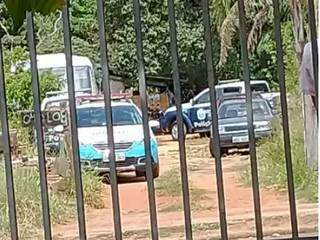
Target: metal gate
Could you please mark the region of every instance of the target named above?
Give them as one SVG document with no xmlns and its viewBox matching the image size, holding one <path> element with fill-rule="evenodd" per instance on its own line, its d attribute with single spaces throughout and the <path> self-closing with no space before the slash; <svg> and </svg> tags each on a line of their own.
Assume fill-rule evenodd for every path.
<svg viewBox="0 0 320 240">
<path fill-rule="evenodd" d="M 144 140 L 146 154 L 147 178 L 151 231 L 152 239 L 159 239 L 158 228 L 155 189 L 152 174 L 150 136 L 148 122 L 145 67 L 144 60 L 140 0 L 133 0 L 134 30 L 135 28 L 138 69 L 139 89 L 141 100 L 141 106 L 143 118 Z M 179 74 L 176 22 L 174 0 L 168 0 L 168 7 L 170 30 L 170 43 L 172 67 L 172 74 L 177 112 L 181 177 L 183 194 L 183 202 L 185 233 L 185 239 L 193 239 L 188 180 L 185 138 L 183 132 L 183 123 L 181 101 L 181 92 Z M 226 211 L 219 137 L 217 108 L 215 103 L 216 95 L 214 88 L 216 82 L 213 61 L 212 42 L 208 0 L 202 0 L 205 47 L 208 82 L 210 89 L 211 109 L 214 149 L 216 153 L 215 163 L 221 238 L 228 239 L 228 233 Z M 63 10 L 63 20 L 65 55 L 67 66 L 67 74 L 72 140 L 73 160 L 79 232 L 79 239 L 86 239 L 86 230 L 84 204 L 78 141 L 74 78 L 73 71 L 69 8 L 65 6 Z M 44 235 L 46 239 L 52 239 L 48 192 L 43 133 L 40 104 L 39 82 L 36 57 L 37 53 L 35 44 L 33 14 L 28 11 L 27 16 L 27 32 L 32 74 L 32 89 L 34 101 L 35 123 L 37 135 L 37 143 L 41 190 Z M 114 228 L 115 239 L 122 239 L 122 229 L 119 200 L 114 149 L 115 147 L 113 134 L 110 89 L 109 65 L 107 55 L 107 45 L 104 25 L 105 21 L 104 12 L 110 9 L 104 9 L 104 0 L 97 0 L 100 43 L 101 64 L 103 72 L 103 87 L 109 145 L 111 152 L 110 173 Z M 274 34 L 276 42 L 278 79 L 281 93 L 281 106 L 288 188 L 289 198 L 292 239 L 303 239 L 307 237 L 299 237 L 291 155 L 287 106 L 286 91 L 279 6 L 279 0 L 273 0 L 274 28 Z M 241 50 L 243 73 L 243 78 L 245 82 L 249 132 L 252 185 L 254 205 L 256 235 L 257 239 L 264 239 L 262 222 L 258 173 L 253 121 L 252 102 L 252 94 L 250 88 L 250 77 L 245 18 L 245 11 L 244 0 L 238 0 Z M 12 164 L 11 157 L 4 74 L 1 41 L 0 44 L 0 80 L 1 122 L 4 146 L 5 166 L 11 235 L 11 239 L 18 239 L 18 233 Z M 314 2 L 309 0 L 309 15 L 313 56 L 314 78 L 318 80 L 318 54 Z M 316 94 L 318 91 L 318 84 L 316 84 Z M 315 235 L 307 238 L 316 238 Z"/>
</svg>

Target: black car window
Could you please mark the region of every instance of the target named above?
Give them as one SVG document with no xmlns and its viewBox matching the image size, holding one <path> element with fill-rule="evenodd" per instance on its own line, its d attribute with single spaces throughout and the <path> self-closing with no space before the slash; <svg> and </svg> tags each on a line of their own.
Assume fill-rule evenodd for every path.
<svg viewBox="0 0 320 240">
<path fill-rule="evenodd" d="M 241 88 L 239 87 L 225 87 L 227 88 L 223 88 L 223 94 L 234 94 L 239 93 L 241 92 Z"/>
<path fill-rule="evenodd" d="M 265 93 L 269 92 L 269 90 L 266 84 L 264 83 L 258 83 L 252 84 L 252 83 L 250 84 L 251 90 L 252 92 Z"/>
</svg>

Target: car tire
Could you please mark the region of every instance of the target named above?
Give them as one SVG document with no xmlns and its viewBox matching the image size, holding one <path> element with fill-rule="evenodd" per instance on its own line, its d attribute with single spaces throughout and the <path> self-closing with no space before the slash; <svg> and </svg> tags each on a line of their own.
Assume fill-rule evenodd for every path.
<svg viewBox="0 0 320 240">
<path fill-rule="evenodd" d="M 155 165 L 157 166 L 153 167 L 153 177 L 154 179 L 159 177 L 160 169 L 159 165 Z"/>
<path fill-rule="evenodd" d="M 157 166 L 153 166 L 152 170 L 153 176 L 153 178 L 155 178 L 159 177 L 159 171 L 160 173 L 159 166 L 160 165 L 155 165 Z M 145 177 L 146 179 L 146 171 L 136 171 L 136 177 Z"/>
<path fill-rule="evenodd" d="M 170 132 L 172 139 L 172 140 L 177 141 L 178 141 L 178 124 L 175 120 L 175 122 L 173 122 L 170 128 Z M 183 123 L 184 135 L 185 137 L 187 133 L 187 128 L 185 124 L 186 123 Z"/>
<path fill-rule="evenodd" d="M 212 142 L 213 141 L 211 137 L 210 139 L 209 146 L 211 156 L 214 158 L 215 158 L 215 154 L 216 156 Z M 225 148 L 224 147 L 220 148 L 220 150 L 221 156 L 229 154 L 228 153 L 228 148 Z"/>
</svg>

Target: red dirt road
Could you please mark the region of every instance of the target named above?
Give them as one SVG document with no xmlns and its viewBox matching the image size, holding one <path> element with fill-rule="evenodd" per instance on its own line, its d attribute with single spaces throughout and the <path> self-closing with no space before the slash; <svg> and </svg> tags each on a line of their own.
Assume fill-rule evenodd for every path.
<svg viewBox="0 0 320 240">
<path fill-rule="evenodd" d="M 214 161 L 210 156 L 208 150 L 208 139 L 191 138 L 186 141 L 186 146 L 189 180 L 190 185 L 194 190 L 190 192 L 193 230 L 195 239 L 219 239 L 219 220 Z M 252 189 L 241 184 L 239 178 L 241 171 L 249 164 L 248 155 L 235 154 L 223 158 L 224 185 L 228 228 L 230 237 L 237 238 L 255 237 L 255 231 Z M 122 227 L 125 239 L 150 239 L 150 219 L 148 209 L 149 203 L 147 185 L 145 181 L 134 179 L 134 182 L 128 182 L 128 177 L 120 181 L 119 187 Z M 286 193 L 280 193 L 274 190 L 261 189 L 261 202 L 264 231 L 265 235 L 274 236 L 290 233 L 289 206 Z M 184 218 L 181 196 L 170 196 L 161 194 L 156 190 L 157 196 L 156 201 L 160 234 L 160 239 L 184 239 Z M 111 239 L 113 231 L 113 221 L 110 186 L 106 185 L 104 194 L 106 203 L 105 209 L 87 209 L 86 218 L 88 239 Z M 178 143 L 170 141 L 168 136 L 159 136 L 160 177 L 154 181 L 156 188 L 170 170 L 179 167 Z M 317 208 L 316 204 L 305 203 L 298 200 L 299 227 L 302 232 L 315 232 L 317 228 Z M 58 225 L 53 227 L 54 239 L 77 239 L 78 232 L 76 218 L 67 225 Z"/>
</svg>

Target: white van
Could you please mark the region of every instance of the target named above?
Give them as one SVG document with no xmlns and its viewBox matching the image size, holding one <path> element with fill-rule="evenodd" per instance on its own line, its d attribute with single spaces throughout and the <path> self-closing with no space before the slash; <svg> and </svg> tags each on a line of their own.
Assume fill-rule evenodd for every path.
<svg viewBox="0 0 320 240">
<path fill-rule="evenodd" d="M 81 92 L 91 94 L 98 94 L 98 87 L 95 78 L 93 65 L 89 58 L 83 56 L 73 55 L 72 59 L 74 72 L 75 92 Z M 37 65 L 39 74 L 47 72 L 50 72 L 56 76 L 57 76 L 61 83 L 61 87 L 58 92 L 47 93 L 47 96 L 52 96 L 67 93 L 67 83 L 66 64 L 65 53 L 55 53 L 53 54 L 41 54 L 37 55 Z M 30 62 L 28 61 L 23 65 L 26 70 L 30 69 Z M 11 71 L 15 72 L 16 67 L 12 65 Z"/>
<path fill-rule="evenodd" d="M 72 59 L 74 72 L 75 90 L 77 92 L 84 92 L 94 94 L 98 94 L 98 89 L 96 81 L 94 75 L 94 69 L 92 63 L 88 57 L 73 55 Z M 60 91 L 65 92 L 67 91 L 66 62 L 64 53 L 60 53 L 56 54 L 50 54 L 38 55 L 37 58 L 38 70 L 40 74 L 44 72 L 50 72 L 57 76 L 61 82 L 61 87 Z"/>
</svg>

